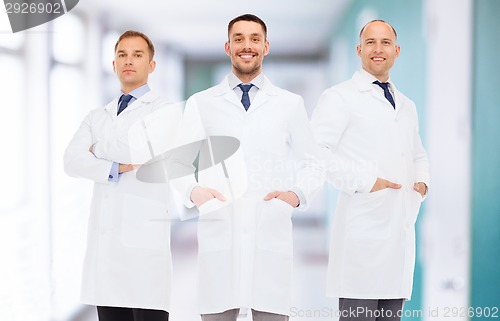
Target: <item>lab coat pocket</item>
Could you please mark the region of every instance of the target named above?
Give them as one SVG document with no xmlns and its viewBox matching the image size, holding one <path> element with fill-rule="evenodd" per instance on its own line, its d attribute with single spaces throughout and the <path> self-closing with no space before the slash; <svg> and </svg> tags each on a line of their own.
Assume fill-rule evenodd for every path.
<svg viewBox="0 0 500 321">
<path fill-rule="evenodd" d="M 257 246 L 259 249 L 276 252 L 285 253 L 291 252 L 293 246 L 292 233 L 292 226 L 291 215 L 294 208 L 287 203 L 277 198 L 274 198 L 263 203 L 259 214 L 257 228 Z"/>
<path fill-rule="evenodd" d="M 214 198 L 199 207 L 200 215 L 198 222 L 198 248 L 199 252 L 206 252 L 226 250 L 230 249 L 232 245 L 232 235 L 233 225 L 230 208 L 226 203 Z"/>
<path fill-rule="evenodd" d="M 389 200 L 389 189 L 385 189 L 371 193 L 355 193 L 351 200 L 351 210 L 347 218 L 347 229 L 349 237 L 359 239 L 369 239 L 376 240 L 388 238 L 390 236 L 391 226 L 391 215 L 392 211 L 390 207 L 391 202 Z"/>
<path fill-rule="evenodd" d="M 144 198 L 129 194 L 124 197 L 121 238 L 124 245 L 129 247 L 136 248 L 169 251 L 169 241 L 170 227 L 167 206 L 164 204 L 151 199 Z"/>
<path fill-rule="evenodd" d="M 229 203 L 227 202 L 223 202 L 216 198 L 210 199 L 212 200 L 207 201 L 197 208 L 200 214 L 200 216 L 205 215 L 211 212 L 219 209 L 227 205 Z"/>
</svg>

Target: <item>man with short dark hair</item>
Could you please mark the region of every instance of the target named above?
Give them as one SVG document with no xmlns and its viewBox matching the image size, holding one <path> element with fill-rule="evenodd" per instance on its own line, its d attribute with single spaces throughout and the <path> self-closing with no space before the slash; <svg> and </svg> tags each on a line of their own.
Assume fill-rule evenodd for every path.
<svg viewBox="0 0 500 321">
<path fill-rule="evenodd" d="M 187 100 L 185 115 L 199 115 L 206 136 L 228 136 L 238 139 L 244 162 L 225 164 L 224 171 L 230 180 L 241 178 L 241 185 L 248 184 L 241 197 L 234 197 L 237 183 L 224 190 L 226 180 L 223 175 L 217 180 L 206 179 L 202 172 L 198 175 L 199 185 L 183 193 L 203 212 L 208 207 L 216 208 L 200 217 L 198 222 L 199 266 L 199 299 L 201 318 L 205 321 L 235 321 L 241 308 L 251 308 L 254 321 L 283 321 L 289 319 L 292 289 L 292 228 L 291 215 L 295 207 L 305 208 L 322 182 L 322 170 L 317 161 L 316 148 L 305 108 L 301 97 L 273 85 L 262 73 L 262 61 L 269 51 L 266 24 L 259 18 L 249 13 L 233 19 L 228 26 L 228 40 L 225 45 L 226 54 L 231 58 L 232 71 L 220 84 L 192 96 Z M 290 156 L 292 152 L 298 162 L 291 161 Z"/>
<path fill-rule="evenodd" d="M 135 164 L 142 164 L 153 156 L 131 143 L 139 138 L 130 129 L 143 126 L 141 120 L 168 105 L 162 97 L 150 90 L 147 83 L 149 75 L 155 70 L 154 47 L 150 39 L 141 32 L 128 31 L 121 35 L 116 44 L 113 68 L 121 84 L 121 94 L 104 107 L 93 110 L 86 117 L 68 145 L 64 157 L 65 172 L 71 176 L 94 180 L 94 186 L 88 230 L 88 240 L 83 271 L 81 299 L 84 303 L 97 306 L 99 321 L 167 321 L 169 316 L 171 277 L 170 229 L 168 215 L 168 188 L 166 184 L 147 184 L 136 179 Z M 171 108 L 168 115 L 181 121 L 182 111 Z"/>
</svg>

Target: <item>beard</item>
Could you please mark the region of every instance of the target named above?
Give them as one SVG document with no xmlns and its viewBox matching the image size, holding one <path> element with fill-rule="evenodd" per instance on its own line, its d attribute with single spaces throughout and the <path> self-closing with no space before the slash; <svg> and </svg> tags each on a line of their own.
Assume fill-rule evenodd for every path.
<svg viewBox="0 0 500 321">
<path fill-rule="evenodd" d="M 240 61 L 238 56 L 234 58 L 232 62 L 233 68 L 237 74 L 244 76 L 253 76 L 259 74 L 261 69 L 262 63 L 262 59 L 259 59 L 260 55 L 257 54 L 252 62 L 246 62 Z"/>
<path fill-rule="evenodd" d="M 237 64 L 233 64 L 234 69 L 239 75 L 243 75 L 248 76 L 257 75 L 260 71 L 261 67 L 260 63 L 258 66 L 257 64 L 250 66 L 243 65 L 243 66 Z"/>
</svg>

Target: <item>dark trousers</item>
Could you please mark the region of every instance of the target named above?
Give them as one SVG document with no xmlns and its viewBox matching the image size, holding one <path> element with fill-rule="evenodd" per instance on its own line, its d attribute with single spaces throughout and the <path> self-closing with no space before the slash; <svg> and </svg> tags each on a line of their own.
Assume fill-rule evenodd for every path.
<svg viewBox="0 0 500 321">
<path fill-rule="evenodd" d="M 401 318 L 404 301 L 404 299 L 355 299 L 339 298 L 339 308 L 340 316 L 339 321 L 399 321 Z"/>
<path fill-rule="evenodd" d="M 97 306 L 98 317 L 99 321 L 169 321 L 169 313 L 165 311 L 160 310 L 156 310 L 133 308 L 107 307 Z"/>
</svg>

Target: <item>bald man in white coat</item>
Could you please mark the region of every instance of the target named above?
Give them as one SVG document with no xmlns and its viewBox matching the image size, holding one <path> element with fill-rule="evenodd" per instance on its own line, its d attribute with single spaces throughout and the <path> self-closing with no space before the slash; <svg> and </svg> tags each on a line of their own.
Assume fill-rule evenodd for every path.
<svg viewBox="0 0 500 321">
<path fill-rule="evenodd" d="M 429 183 L 429 162 L 418 133 L 418 122 L 415 104 L 400 92 L 389 77 L 389 72 L 400 52 L 395 31 L 388 23 L 379 20 L 368 23 L 362 30 L 357 51 L 363 66 L 351 79 L 326 90 L 321 97 L 312 119 L 312 127 L 327 164 L 327 178 L 340 192 L 334 219 L 328 272 L 327 295 L 339 298 L 340 320 L 399 320 L 404 300 L 411 298 L 415 257 L 415 224 L 420 205 L 426 194 Z"/>
</svg>

